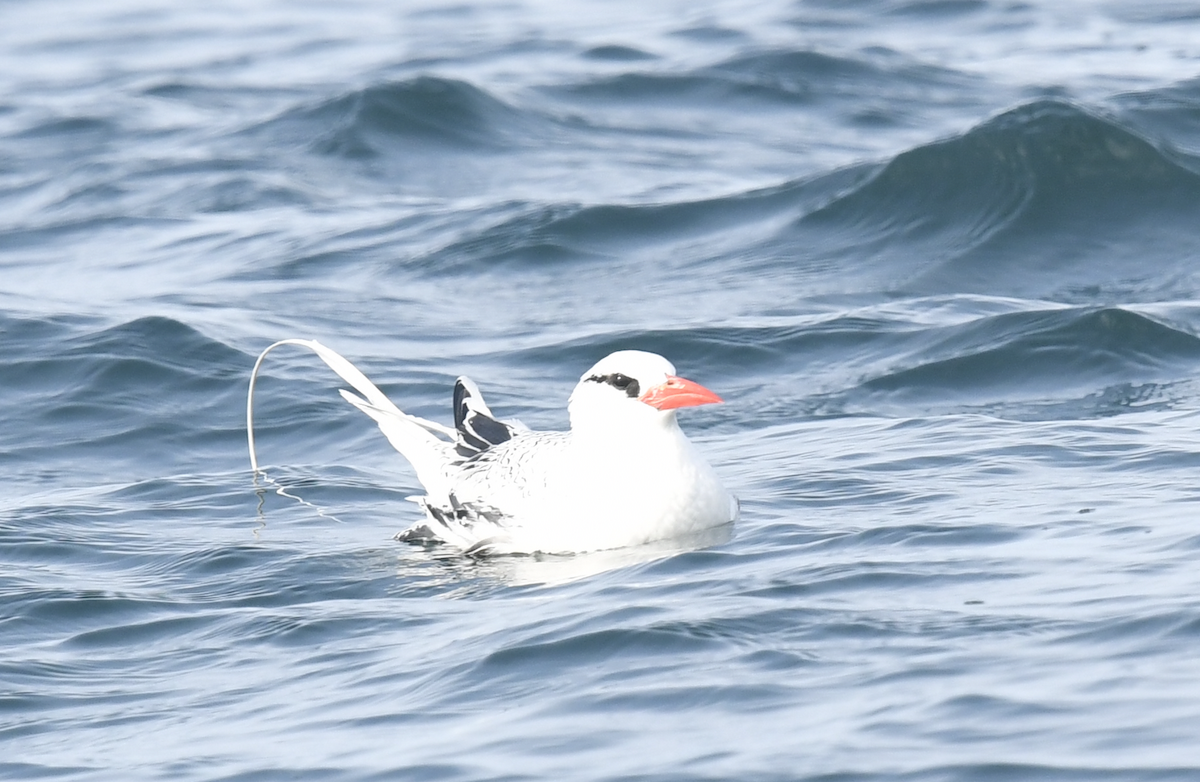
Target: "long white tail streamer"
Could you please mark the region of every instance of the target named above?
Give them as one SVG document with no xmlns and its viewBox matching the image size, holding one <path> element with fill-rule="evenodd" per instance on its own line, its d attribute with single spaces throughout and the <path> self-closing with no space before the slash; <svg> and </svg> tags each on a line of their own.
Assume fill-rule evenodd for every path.
<svg viewBox="0 0 1200 782">
<path fill-rule="evenodd" d="M 256 475 L 263 473 L 257 459 L 253 429 L 253 402 L 256 380 L 264 359 L 272 350 L 283 345 L 297 345 L 311 349 L 340 377 L 365 398 L 367 407 L 380 411 L 386 415 L 414 424 L 432 434 L 440 434 L 454 441 L 456 434 L 454 430 L 436 423 L 404 414 L 364 374 L 338 353 L 314 340 L 296 339 L 284 339 L 271 344 L 259 355 L 251 374 L 247 399 L 247 437 L 252 470 Z M 342 390 L 342 395 L 356 405 L 363 401 Z"/>
<path fill-rule="evenodd" d="M 262 364 L 268 353 L 283 345 L 298 345 L 310 348 L 319 353 L 320 344 L 314 341 L 298 339 L 285 339 L 274 343 L 269 346 L 259 355 L 253 368 L 248 388 L 246 422 L 249 453 L 252 470 L 255 475 L 263 473 L 259 466 L 256 454 L 253 426 L 253 402 L 256 380 Z"/>
</svg>

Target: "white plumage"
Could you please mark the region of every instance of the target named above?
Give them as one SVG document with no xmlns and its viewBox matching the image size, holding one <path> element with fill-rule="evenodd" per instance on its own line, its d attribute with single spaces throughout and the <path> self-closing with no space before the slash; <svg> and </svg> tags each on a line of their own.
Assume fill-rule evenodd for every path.
<svg viewBox="0 0 1200 782">
<path fill-rule="evenodd" d="M 296 344 L 311 348 L 361 396 L 342 390 L 341 395 L 376 421 L 393 446 L 410 462 L 427 494 L 414 498 L 425 509 L 426 518 L 398 535 L 399 540 L 447 541 L 471 553 L 564 553 L 616 548 L 682 536 L 734 522 L 738 504 L 677 426 L 677 408 L 722 401 L 700 385 L 675 376 L 674 367 L 663 357 L 639 350 L 612 353 L 585 373 L 569 398 L 570 432 L 538 432 L 495 418 L 470 379 L 460 377 L 454 389 L 454 429 L 404 413 L 344 357 L 313 340 L 285 340 L 268 347 L 258 359 L 251 380 L 247 417 L 252 467 L 258 469 L 253 440 L 252 411 L 254 379 L 265 355 L 280 344 Z"/>
</svg>

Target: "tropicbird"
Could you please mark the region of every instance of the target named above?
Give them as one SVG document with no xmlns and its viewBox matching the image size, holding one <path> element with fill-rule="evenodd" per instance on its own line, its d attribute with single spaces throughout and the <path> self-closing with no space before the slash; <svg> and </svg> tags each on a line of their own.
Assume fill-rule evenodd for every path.
<svg viewBox="0 0 1200 782">
<path fill-rule="evenodd" d="M 613 352 L 585 372 L 569 398 L 570 431 L 532 431 L 520 424 L 495 417 L 470 378 L 458 377 L 453 392 L 454 428 L 401 412 L 379 389 L 345 358 L 315 340 L 289 339 L 270 345 L 258 358 L 251 377 L 247 406 L 247 430 L 252 468 L 259 472 L 254 442 L 252 412 L 254 384 L 263 359 L 273 348 L 287 344 L 307 346 L 359 393 L 339 391 L 346 400 L 375 420 L 392 445 L 409 461 L 426 494 L 411 498 L 424 509 L 426 518 L 395 536 L 404 541 L 451 543 L 470 554 L 569 553 L 618 548 L 684 536 L 732 523 L 738 516 L 738 501 L 725 490 L 716 474 L 679 428 L 675 414 L 679 408 L 722 402 L 714 392 L 676 375 L 674 365 L 658 354 L 634 350 Z"/>
</svg>

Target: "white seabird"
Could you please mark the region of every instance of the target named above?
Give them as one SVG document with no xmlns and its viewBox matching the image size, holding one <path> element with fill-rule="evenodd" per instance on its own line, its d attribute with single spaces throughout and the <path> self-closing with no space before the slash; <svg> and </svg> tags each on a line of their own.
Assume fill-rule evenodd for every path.
<svg viewBox="0 0 1200 782">
<path fill-rule="evenodd" d="M 253 385 L 263 358 L 274 348 L 287 343 L 309 347 L 362 396 L 341 390 L 345 399 L 374 419 L 395 448 L 410 462 L 426 493 L 412 499 L 422 506 L 427 517 L 395 536 L 402 541 L 445 541 L 473 554 L 532 553 L 568 553 L 618 548 L 689 535 L 731 523 L 738 517 L 738 504 L 677 425 L 676 409 L 723 401 L 713 391 L 676 375 L 674 365 L 658 354 L 632 350 L 613 352 L 584 373 L 569 399 L 570 431 L 536 432 L 494 416 L 472 381 L 461 376 L 454 385 L 454 429 L 402 412 L 370 380 L 339 354 L 313 340 L 282 340 L 263 350 L 252 372 L 247 409 L 247 425 L 252 467 L 258 471 L 252 428 Z"/>
</svg>

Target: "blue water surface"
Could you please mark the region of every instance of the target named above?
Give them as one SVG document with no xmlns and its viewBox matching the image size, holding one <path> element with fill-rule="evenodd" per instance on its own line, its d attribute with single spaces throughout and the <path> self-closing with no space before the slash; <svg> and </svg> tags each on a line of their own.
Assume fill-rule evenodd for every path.
<svg viewBox="0 0 1200 782">
<path fill-rule="evenodd" d="M 1200 780 L 1200 138 L 1200 15 L 1193 2 L 930 0 L 506 3 L 13 1 L 0 5 L 0 736 L 0 778 L 94 780 Z M 537 428 L 565 428 L 565 400 L 582 370 L 616 348 L 656 350 L 728 403 L 684 412 L 681 423 L 743 503 L 733 534 L 581 556 L 472 559 L 390 538 L 418 517 L 416 477 L 368 420 L 337 397 L 338 380 L 309 352 L 281 349 L 268 359 L 256 393 L 257 444 L 269 478 L 252 480 L 245 445 L 245 388 L 257 353 L 281 337 L 316 338 L 349 357 L 408 412 L 448 422 L 454 377 L 473 376 L 496 411 Z"/>
</svg>

